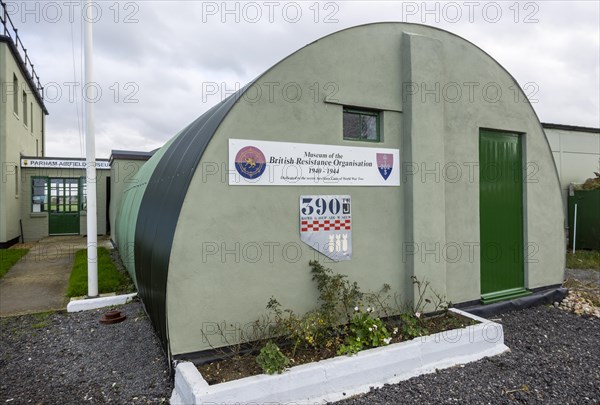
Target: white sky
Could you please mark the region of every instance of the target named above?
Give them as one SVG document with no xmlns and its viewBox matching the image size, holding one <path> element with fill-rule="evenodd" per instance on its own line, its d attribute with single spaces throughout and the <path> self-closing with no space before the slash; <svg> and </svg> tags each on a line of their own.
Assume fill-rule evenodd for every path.
<svg viewBox="0 0 600 405">
<path fill-rule="evenodd" d="M 541 121 L 584 126 L 600 127 L 600 1 L 495 1 L 436 2 L 406 1 L 295 1 L 224 2 L 220 1 L 122 1 L 106 0 L 96 2 L 102 13 L 96 15 L 94 27 L 95 80 L 102 92 L 96 104 L 97 157 L 109 157 L 111 149 L 150 150 L 162 146 L 167 140 L 238 86 L 242 86 L 297 49 L 323 36 L 351 26 L 377 21 L 399 21 L 423 23 L 443 28 L 461 36 L 479 46 L 502 64 L 530 94 Z M 81 96 L 73 97 L 73 82 L 80 94 L 82 80 L 82 6 L 80 1 L 7 1 L 8 9 L 46 90 L 46 104 L 50 114 L 47 118 L 47 156 L 84 156 Z M 203 90 L 221 89 L 212 96 Z"/>
</svg>

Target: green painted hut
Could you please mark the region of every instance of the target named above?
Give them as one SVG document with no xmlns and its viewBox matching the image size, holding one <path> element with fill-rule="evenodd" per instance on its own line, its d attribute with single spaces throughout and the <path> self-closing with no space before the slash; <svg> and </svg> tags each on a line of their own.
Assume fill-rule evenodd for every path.
<svg viewBox="0 0 600 405">
<path fill-rule="evenodd" d="M 558 178 L 548 142 L 535 112 L 513 77 L 489 55 L 465 39 L 434 27 L 402 23 L 380 23 L 354 27 L 326 36 L 289 55 L 237 93 L 220 102 L 178 133 L 141 168 L 134 183 L 125 190 L 117 217 L 118 247 L 160 338 L 170 355 L 181 357 L 227 344 L 215 332 L 215 325 L 243 327 L 260 317 L 270 296 L 276 296 L 283 305 L 300 313 L 316 307 L 317 292 L 311 279 L 308 262 L 315 258 L 360 284 L 363 290 L 377 290 L 387 282 L 393 291 L 409 301 L 414 295 L 411 276 L 431 281 L 433 288 L 455 303 L 475 301 L 496 302 L 562 283 L 565 256 L 562 203 Z"/>
</svg>

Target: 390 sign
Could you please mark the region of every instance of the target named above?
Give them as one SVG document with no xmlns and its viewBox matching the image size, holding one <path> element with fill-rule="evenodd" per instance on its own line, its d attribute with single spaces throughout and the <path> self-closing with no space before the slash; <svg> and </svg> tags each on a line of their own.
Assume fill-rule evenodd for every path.
<svg viewBox="0 0 600 405">
<path fill-rule="evenodd" d="M 305 216 L 318 215 L 320 216 L 325 215 L 336 215 L 341 214 L 345 215 L 350 214 L 350 201 L 342 201 L 342 197 L 328 197 L 325 198 L 321 197 L 316 198 L 312 197 L 301 197 L 301 214 Z"/>
</svg>

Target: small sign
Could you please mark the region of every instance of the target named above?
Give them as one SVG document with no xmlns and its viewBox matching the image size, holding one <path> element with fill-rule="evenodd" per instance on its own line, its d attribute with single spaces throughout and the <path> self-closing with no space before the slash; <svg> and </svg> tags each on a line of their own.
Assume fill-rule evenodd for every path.
<svg viewBox="0 0 600 405">
<path fill-rule="evenodd" d="M 399 150 L 373 147 L 350 146 L 248 140 L 229 139 L 229 185 L 292 186 L 400 186 L 400 169 Z"/>
<path fill-rule="evenodd" d="M 347 195 L 338 196 L 316 195 L 300 196 L 300 235 L 302 241 L 324 255 L 335 261 L 350 260 L 352 255 L 351 218 L 351 197 Z"/>
<path fill-rule="evenodd" d="M 64 169 L 86 169 L 87 165 L 86 160 L 80 159 L 59 159 L 37 158 L 21 158 L 21 167 L 26 168 L 41 168 Z M 110 170 L 110 165 L 108 161 L 96 160 L 96 169 L 101 170 Z"/>
</svg>

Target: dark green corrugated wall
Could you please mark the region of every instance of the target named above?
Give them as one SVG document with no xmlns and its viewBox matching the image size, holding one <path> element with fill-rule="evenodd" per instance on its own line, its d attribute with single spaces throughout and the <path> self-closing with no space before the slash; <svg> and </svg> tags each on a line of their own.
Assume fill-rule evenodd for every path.
<svg viewBox="0 0 600 405">
<path fill-rule="evenodd" d="M 115 233 L 117 233 L 118 248 L 120 256 L 127 270 L 137 287 L 137 283 L 135 267 L 134 244 L 135 232 L 140 205 L 149 180 L 157 164 L 160 160 L 169 146 L 179 134 L 178 134 L 155 153 L 139 170 L 132 180 L 130 187 L 124 190 L 120 206 L 117 213 Z"/>
<path fill-rule="evenodd" d="M 166 351 L 169 352 L 166 312 L 166 294 L 169 263 L 172 244 L 180 213 L 189 186 L 205 150 L 221 122 L 247 87 L 209 110 L 174 137 L 145 163 L 135 177 L 135 181 L 124 193 L 117 217 L 116 229 L 120 255 L 138 290 L 139 295 Z"/>
</svg>

